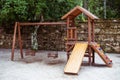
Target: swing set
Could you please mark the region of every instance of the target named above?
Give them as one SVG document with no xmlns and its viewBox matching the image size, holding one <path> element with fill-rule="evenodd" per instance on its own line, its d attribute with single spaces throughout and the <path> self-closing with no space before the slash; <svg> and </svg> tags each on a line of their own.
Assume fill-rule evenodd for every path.
<svg viewBox="0 0 120 80">
<path fill-rule="evenodd" d="M 14 28 L 14 32 L 13 39 L 12 48 L 11 59 L 13 62 L 14 58 L 14 53 L 16 41 L 17 36 L 16 38 L 16 34 L 18 31 L 18 41 L 20 49 L 20 52 L 21 58 L 25 58 L 23 56 L 22 41 L 21 36 L 21 31 L 20 27 L 25 27 L 34 26 L 38 26 L 51 25 L 66 25 L 66 23 L 64 22 L 46 22 L 32 23 L 28 22 L 24 23 L 16 22 Z"/>
</svg>

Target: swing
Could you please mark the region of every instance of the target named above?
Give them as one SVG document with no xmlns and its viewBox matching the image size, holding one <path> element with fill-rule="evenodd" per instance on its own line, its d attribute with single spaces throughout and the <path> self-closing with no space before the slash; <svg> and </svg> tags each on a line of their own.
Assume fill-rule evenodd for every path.
<svg viewBox="0 0 120 80">
<path fill-rule="evenodd" d="M 38 46 L 37 37 L 37 31 L 39 27 L 40 26 L 35 26 L 35 30 L 34 31 L 31 35 L 31 41 L 32 47 L 31 45 L 32 49 L 28 49 L 25 53 L 26 56 L 31 55 L 31 56 L 35 56 L 36 50 L 38 50 Z"/>
<path fill-rule="evenodd" d="M 58 52 L 54 53 L 48 53 L 48 58 L 52 57 L 54 59 L 58 58 Z"/>
<path fill-rule="evenodd" d="M 28 49 L 30 50 L 26 50 L 25 55 L 26 56 L 30 55 L 31 56 L 35 56 L 36 51 L 32 50 Z"/>
<path fill-rule="evenodd" d="M 54 59 L 58 58 L 58 47 L 57 50 L 55 52 L 49 52 L 48 55 L 47 55 L 49 59 L 50 57 Z M 56 30 L 56 35 L 57 35 L 55 40 L 54 40 L 59 41 L 58 43 L 58 45 L 56 45 L 55 47 L 62 44 L 60 43 L 62 41 L 56 40 L 59 39 L 59 35 L 58 34 L 60 33 L 58 30 Z M 60 36 L 62 36 L 62 33 L 60 34 Z M 60 27 L 60 30 L 61 30 L 61 27 Z M 50 42 L 50 39 L 49 42 Z M 61 37 L 62 38 L 62 37 Z"/>
</svg>

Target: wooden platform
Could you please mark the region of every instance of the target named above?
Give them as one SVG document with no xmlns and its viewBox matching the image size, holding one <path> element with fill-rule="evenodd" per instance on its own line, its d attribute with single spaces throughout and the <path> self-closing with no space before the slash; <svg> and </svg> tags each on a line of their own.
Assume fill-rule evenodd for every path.
<svg viewBox="0 0 120 80">
<path fill-rule="evenodd" d="M 91 43 L 91 47 L 93 48 L 96 53 L 98 53 L 98 54 L 101 58 L 106 64 L 109 68 L 110 67 L 112 66 L 112 60 L 109 59 L 107 55 L 105 55 L 103 50 L 101 48 L 99 44 L 98 46 L 98 44 L 94 42 L 95 43 Z"/>
<path fill-rule="evenodd" d="M 81 66 L 82 61 L 86 50 L 88 46 L 88 43 L 87 42 L 84 42 L 80 43 L 76 43 L 73 50 L 67 63 L 64 69 L 64 73 L 66 73 L 77 74 Z"/>
</svg>

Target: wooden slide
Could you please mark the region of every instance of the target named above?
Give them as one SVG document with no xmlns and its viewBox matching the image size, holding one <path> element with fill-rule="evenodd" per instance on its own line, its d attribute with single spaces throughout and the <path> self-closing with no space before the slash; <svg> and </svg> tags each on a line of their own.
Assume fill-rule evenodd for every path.
<svg viewBox="0 0 120 80">
<path fill-rule="evenodd" d="M 85 54 L 85 52 L 88 46 L 88 43 L 86 42 L 82 42 L 80 43 L 76 43 L 73 50 L 67 63 L 64 69 L 64 73 L 68 73 L 77 74 L 81 66 L 82 61 Z"/>
<path fill-rule="evenodd" d="M 93 42 L 92 41 L 91 46 L 94 50 L 97 54 L 98 52 L 98 54 L 106 64 L 109 68 L 110 67 L 112 66 L 112 60 L 111 60 L 107 57 L 108 56 L 104 54 L 104 52 L 100 47 L 100 45 L 96 44 L 98 43 Z"/>
</svg>

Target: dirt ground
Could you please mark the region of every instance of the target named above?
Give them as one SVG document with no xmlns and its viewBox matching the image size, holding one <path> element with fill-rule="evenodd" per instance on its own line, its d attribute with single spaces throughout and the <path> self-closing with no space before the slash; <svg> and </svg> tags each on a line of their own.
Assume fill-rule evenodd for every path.
<svg viewBox="0 0 120 80">
<path fill-rule="evenodd" d="M 54 59 L 55 58 L 48 58 L 47 55 L 50 52 L 46 51 L 38 51 L 36 54 L 36 56 L 24 56 L 24 59 L 21 59 L 19 54 L 19 50 L 15 50 L 15 60 L 13 61 L 10 60 L 11 54 L 11 49 L 0 49 L 0 80 L 120 80 L 120 54 L 105 54 L 107 55 L 112 59 L 113 63 L 113 67 L 111 68 L 107 67 L 103 65 L 102 66 L 98 64 L 104 64 L 104 63 L 96 53 L 96 56 L 95 61 L 97 65 L 92 66 L 86 65 L 85 64 L 87 60 L 87 58 L 84 58 L 83 63 L 84 63 L 81 67 L 80 71 L 79 71 L 78 75 L 76 75 L 64 74 L 64 68 L 67 61 L 66 60 L 66 53 L 64 52 L 58 52 L 58 58 Z M 56 53 L 53 51 L 51 51 L 51 53 Z"/>
</svg>

